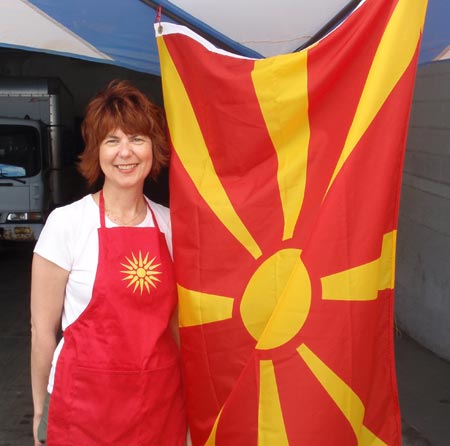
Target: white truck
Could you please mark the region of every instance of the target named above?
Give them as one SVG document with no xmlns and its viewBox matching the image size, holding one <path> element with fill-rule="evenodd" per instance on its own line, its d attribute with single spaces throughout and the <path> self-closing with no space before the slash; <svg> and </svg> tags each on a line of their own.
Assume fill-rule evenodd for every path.
<svg viewBox="0 0 450 446">
<path fill-rule="evenodd" d="M 74 163 L 73 129 L 74 125 L 73 98 L 61 82 L 57 79 L 0 78 L 0 240 L 17 241 L 33 241 L 37 240 L 49 211 L 69 200 L 65 186 L 71 176 L 64 173 L 64 167 Z"/>
</svg>

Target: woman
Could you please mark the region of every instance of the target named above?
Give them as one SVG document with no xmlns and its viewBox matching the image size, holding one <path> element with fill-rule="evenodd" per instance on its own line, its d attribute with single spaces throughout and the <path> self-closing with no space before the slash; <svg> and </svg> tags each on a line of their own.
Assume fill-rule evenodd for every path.
<svg viewBox="0 0 450 446">
<path fill-rule="evenodd" d="M 181 385 L 178 349 L 168 328 L 176 305 L 176 289 L 170 253 L 170 222 L 168 209 L 149 200 L 143 194 L 144 183 L 149 174 L 154 180 L 169 158 L 160 110 L 127 81 L 113 81 L 89 103 L 82 127 L 85 149 L 81 157 L 80 170 L 91 186 L 102 182 L 101 190 L 70 205 L 53 210 L 35 247 L 32 270 L 31 305 L 32 339 L 31 365 L 34 408 L 34 437 L 36 446 L 46 437 L 48 445 L 98 446 L 105 445 L 148 446 L 182 446 L 186 440 L 186 425 Z M 57 336 L 61 320 L 63 337 L 57 346 Z"/>
</svg>

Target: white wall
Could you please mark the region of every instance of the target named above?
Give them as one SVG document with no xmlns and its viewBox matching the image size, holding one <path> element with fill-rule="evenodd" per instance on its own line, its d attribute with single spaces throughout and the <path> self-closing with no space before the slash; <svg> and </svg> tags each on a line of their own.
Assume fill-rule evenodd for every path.
<svg viewBox="0 0 450 446">
<path fill-rule="evenodd" d="M 416 84 L 404 167 L 398 237 L 396 292 L 396 314 L 397 324 L 412 337 L 429 349 L 445 359 L 450 360 L 450 60 L 419 67 Z"/>
</svg>

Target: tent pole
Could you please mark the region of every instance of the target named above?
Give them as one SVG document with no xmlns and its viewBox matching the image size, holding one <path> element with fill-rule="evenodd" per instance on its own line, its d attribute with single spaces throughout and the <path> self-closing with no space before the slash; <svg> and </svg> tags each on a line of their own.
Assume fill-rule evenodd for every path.
<svg viewBox="0 0 450 446">
<path fill-rule="evenodd" d="M 294 51 L 292 52 L 297 52 L 311 45 L 316 42 L 322 38 L 327 34 L 344 19 L 364 0 L 352 0 L 343 8 L 328 22 L 317 32 L 309 39 L 303 44 Z"/>
</svg>

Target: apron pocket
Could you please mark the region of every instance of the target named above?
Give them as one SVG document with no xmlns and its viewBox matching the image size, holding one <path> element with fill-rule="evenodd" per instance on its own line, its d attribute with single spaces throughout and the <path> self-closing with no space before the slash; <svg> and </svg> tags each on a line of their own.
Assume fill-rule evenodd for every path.
<svg viewBox="0 0 450 446">
<path fill-rule="evenodd" d="M 164 368 L 144 371 L 110 371 L 77 367 L 73 376 L 73 385 L 71 395 L 70 428 L 69 437 L 73 445 L 91 446 L 121 445 L 128 446 L 180 446 L 185 444 L 186 432 L 186 419 L 181 386 L 180 364 L 176 362 Z"/>
<path fill-rule="evenodd" d="M 141 371 L 111 371 L 76 367 L 73 378 L 73 386 L 71 394 L 72 405 L 69 437 L 72 444 L 87 446 L 112 445 L 139 445 L 139 433 L 143 419 L 142 400 L 142 387 L 145 380 Z"/>
<path fill-rule="evenodd" d="M 143 386 L 141 390 L 143 397 L 143 416 L 144 420 L 141 432 L 141 445 L 152 446 L 184 446 L 186 439 L 186 418 L 184 405 L 184 401 L 181 388 L 181 375 L 179 363 L 178 362 L 162 369 L 154 370 L 148 372 L 143 375 Z"/>
</svg>

